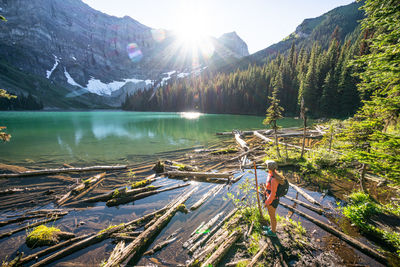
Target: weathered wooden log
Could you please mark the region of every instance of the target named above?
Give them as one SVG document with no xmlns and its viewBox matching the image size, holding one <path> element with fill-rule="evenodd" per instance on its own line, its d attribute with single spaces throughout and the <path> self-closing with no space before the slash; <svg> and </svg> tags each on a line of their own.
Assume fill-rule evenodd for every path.
<svg viewBox="0 0 400 267">
<path fill-rule="evenodd" d="M 69 245 L 82 240 L 90 236 L 91 235 L 83 235 L 65 241 L 52 246 L 42 250 L 34 254 L 23 257 L 18 261 L 19 264 L 23 264 L 39 258 L 43 256 L 53 252 L 61 248 Z"/>
<path fill-rule="evenodd" d="M 0 222 L 0 227 L 10 224 L 20 222 L 31 219 L 45 217 L 53 216 L 58 215 L 63 216 L 67 214 L 69 212 L 57 212 L 59 213 L 54 213 L 44 214 L 46 213 L 41 214 L 29 215 L 24 215 L 20 217 L 13 219 L 8 220 Z"/>
<path fill-rule="evenodd" d="M 71 168 L 51 169 L 39 170 L 23 172 L 19 173 L 4 174 L 0 174 L 0 179 L 4 178 L 25 177 L 43 175 L 62 173 L 81 172 L 99 171 L 108 170 L 117 170 L 126 169 L 128 165 L 120 165 L 118 166 L 97 166 L 78 168 Z"/>
<path fill-rule="evenodd" d="M 183 203 L 190 197 L 197 188 L 195 188 L 180 196 L 169 209 L 169 210 L 164 213 L 152 226 L 147 229 L 137 237 L 135 241 L 132 242 L 118 253 L 116 256 L 111 259 L 107 260 L 106 264 L 102 267 L 110 267 L 117 266 L 127 259 L 131 256 L 135 256 L 136 252 L 142 247 L 147 245 L 152 238 L 154 238 L 155 234 L 162 228 L 166 225 L 178 210 Z"/>
<path fill-rule="evenodd" d="M 210 232 L 201 239 L 190 247 L 189 250 L 192 253 L 194 253 L 199 247 L 204 245 L 210 237 L 214 235 L 222 226 L 224 224 L 239 210 L 236 208 L 235 208 L 226 216 L 225 216 L 223 220 L 218 223 Z"/>
<path fill-rule="evenodd" d="M 121 197 L 111 199 L 106 202 L 106 205 L 110 207 L 127 203 L 137 200 L 156 194 L 163 192 L 180 188 L 190 185 L 190 183 L 186 183 L 184 184 L 178 185 L 166 188 L 165 189 L 155 190 L 150 191 L 137 194 L 131 195 L 126 196 L 124 195 Z"/>
<path fill-rule="evenodd" d="M 114 261 L 125 248 L 125 241 L 120 241 L 115 247 L 109 257 L 108 261 Z"/>
<path fill-rule="evenodd" d="M 237 182 L 245 175 L 246 175 L 246 172 L 245 172 L 241 174 L 231 180 L 232 183 L 236 183 Z"/>
<path fill-rule="evenodd" d="M 130 226 L 152 218 L 158 214 L 162 213 L 167 209 L 169 205 L 163 208 L 146 215 L 140 218 L 131 221 L 127 223 L 116 226 L 109 229 L 106 229 L 96 234 L 90 236 L 57 252 L 42 260 L 32 265 L 34 267 L 46 265 L 59 259 L 69 255 L 79 250 L 89 246 L 100 242 L 108 238 L 112 234 L 120 231 Z"/>
<path fill-rule="evenodd" d="M 279 203 L 283 206 L 291 211 L 296 213 L 312 222 L 328 232 L 343 240 L 350 245 L 364 253 L 369 256 L 384 264 L 386 264 L 388 261 L 387 257 L 379 252 L 371 248 L 357 240 L 353 238 L 325 223 L 316 219 L 313 217 L 286 204 L 284 203 Z"/>
<path fill-rule="evenodd" d="M 201 199 L 199 200 L 194 204 L 190 207 L 190 210 L 194 210 L 200 207 L 209 197 L 213 195 L 223 187 L 223 185 L 217 185 L 219 186 L 214 186 L 213 188 L 203 195 Z"/>
<path fill-rule="evenodd" d="M 196 234 L 197 231 L 202 228 L 205 223 L 205 221 L 202 221 L 198 227 L 191 233 L 189 237 L 191 237 L 195 234 Z"/>
<path fill-rule="evenodd" d="M 304 202 L 286 195 L 287 196 L 283 196 L 286 198 L 300 205 L 317 213 L 321 215 L 324 213 L 324 210 L 320 208 L 314 207 Z"/>
<path fill-rule="evenodd" d="M 235 161 L 242 158 L 242 157 L 251 153 L 255 151 L 260 148 L 262 147 L 260 146 L 259 146 L 252 148 L 247 151 L 240 154 L 239 155 L 232 158 L 228 159 L 222 162 L 224 162 L 224 163 L 228 162 Z"/>
<path fill-rule="evenodd" d="M 106 193 L 96 196 L 81 200 L 73 202 L 68 203 L 65 205 L 74 205 L 86 202 L 94 202 L 107 201 L 111 199 L 112 199 L 113 195 L 115 196 L 124 194 L 133 195 L 153 190 L 160 188 L 159 186 L 157 187 L 147 187 L 128 190 L 125 190 L 125 188 L 118 190 L 120 189 L 115 189 Z M 154 176 L 152 175 L 144 179 L 151 181 L 149 182 L 151 182 L 157 179 L 158 178 L 148 178 Z"/>
<path fill-rule="evenodd" d="M 231 233 L 231 234 L 225 242 L 220 246 L 218 248 L 201 266 L 204 267 L 212 266 L 216 266 L 223 257 L 229 250 L 233 244 L 237 241 L 240 235 L 240 231 L 236 230 Z"/>
<path fill-rule="evenodd" d="M 175 237 L 168 239 L 162 242 L 157 244 L 154 248 L 144 253 L 143 255 L 152 255 L 158 251 L 169 245 L 170 243 L 174 242 L 177 238 L 178 237 Z"/>
<path fill-rule="evenodd" d="M 256 136 L 263 140 L 267 142 L 269 142 L 273 143 L 275 141 L 271 139 L 258 133 L 254 133 Z M 298 149 L 302 149 L 302 147 L 295 145 L 290 144 L 283 142 L 277 142 L 280 144 L 287 145 L 289 147 L 293 147 Z M 312 149 L 307 148 L 303 148 L 305 149 L 303 150 L 312 151 Z"/>
<path fill-rule="evenodd" d="M 210 231 L 209 229 L 212 227 L 222 214 L 222 212 L 221 212 L 216 215 L 208 222 L 198 230 L 196 232 L 191 238 L 186 241 L 183 245 L 184 248 L 188 248 L 190 246 L 195 242 L 202 236 Z"/>
<path fill-rule="evenodd" d="M 58 215 L 55 217 L 43 220 L 30 224 L 27 225 L 10 231 L 9 232 L 1 233 L 0 235 L 0 239 L 6 237 L 10 236 L 15 233 L 22 231 L 26 229 L 32 228 L 48 222 L 57 220 L 58 219 L 65 215 L 65 214 L 63 215 Z"/>
<path fill-rule="evenodd" d="M 246 234 L 245 237 L 246 238 L 250 237 L 251 234 L 254 226 L 254 221 L 252 221 L 252 222 L 249 229 Z"/>
<path fill-rule="evenodd" d="M 245 151 L 249 150 L 249 148 L 246 142 L 241 138 L 239 133 L 235 133 L 234 135 L 236 143 Z"/>
<path fill-rule="evenodd" d="M 257 263 L 259 259 L 267 248 L 270 246 L 270 241 L 267 237 L 266 242 L 264 245 L 257 253 L 252 259 L 251 262 L 246 266 L 249 267 L 253 267 Z"/>
<path fill-rule="evenodd" d="M 174 171 L 170 171 L 166 174 L 170 177 L 187 177 L 206 178 L 228 178 L 232 175 L 229 173 L 220 173 L 202 172 L 192 172 Z"/>
<path fill-rule="evenodd" d="M 84 181 L 84 187 L 82 190 L 82 192 L 77 191 L 78 195 L 74 196 L 71 200 L 75 200 L 82 197 L 88 193 L 93 189 L 97 187 L 104 179 L 104 177 L 106 173 L 102 173 L 92 178 L 90 178 L 89 182 L 88 180 Z"/>
<path fill-rule="evenodd" d="M 320 206 L 321 204 L 313 198 L 303 190 L 297 186 L 291 183 L 288 184 L 294 189 L 306 199 L 310 202 L 316 205 Z"/>
<path fill-rule="evenodd" d="M 261 129 L 260 130 L 256 130 L 256 131 L 267 135 L 273 132 L 271 131 L 273 130 L 269 130 Z M 232 132 L 217 132 L 216 135 L 233 135 L 235 134 L 231 131 Z M 254 132 L 254 130 L 250 131 L 241 131 L 241 134 L 244 135 L 252 135 Z"/>
<path fill-rule="evenodd" d="M 86 188 L 89 188 L 95 183 L 104 177 L 106 173 L 101 173 L 82 182 L 76 186 L 74 187 L 57 201 L 56 203 L 60 206 L 64 204 L 66 202 L 71 199 L 73 199 L 73 195 L 79 194 L 80 192 Z"/>
</svg>

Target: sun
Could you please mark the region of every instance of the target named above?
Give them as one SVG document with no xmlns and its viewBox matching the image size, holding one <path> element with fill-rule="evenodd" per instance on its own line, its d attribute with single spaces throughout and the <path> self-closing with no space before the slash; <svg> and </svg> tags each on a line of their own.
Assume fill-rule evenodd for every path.
<svg viewBox="0 0 400 267">
<path fill-rule="evenodd" d="M 188 0 L 183 2 L 177 17 L 177 26 L 175 31 L 180 42 L 184 49 L 189 50 L 196 51 L 204 56 L 210 57 L 214 51 L 214 47 L 211 41 L 210 35 L 207 33 L 210 29 L 210 24 L 209 26 L 207 16 L 204 5 L 203 7 L 200 1 L 194 1 Z"/>
</svg>

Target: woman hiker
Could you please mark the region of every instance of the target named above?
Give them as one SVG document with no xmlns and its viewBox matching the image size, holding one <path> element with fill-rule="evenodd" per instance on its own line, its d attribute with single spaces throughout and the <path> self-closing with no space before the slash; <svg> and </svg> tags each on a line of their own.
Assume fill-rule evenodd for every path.
<svg viewBox="0 0 400 267">
<path fill-rule="evenodd" d="M 276 229 L 277 225 L 276 216 L 276 209 L 279 203 L 279 197 L 276 196 L 277 189 L 279 184 L 284 182 L 284 178 L 280 174 L 276 172 L 278 166 L 276 162 L 268 159 L 265 163 L 268 170 L 268 176 L 266 181 L 265 196 L 266 197 L 265 202 L 265 207 L 267 208 L 270 219 L 270 227 L 264 227 L 265 231 L 263 233 L 271 237 L 276 237 Z"/>
</svg>

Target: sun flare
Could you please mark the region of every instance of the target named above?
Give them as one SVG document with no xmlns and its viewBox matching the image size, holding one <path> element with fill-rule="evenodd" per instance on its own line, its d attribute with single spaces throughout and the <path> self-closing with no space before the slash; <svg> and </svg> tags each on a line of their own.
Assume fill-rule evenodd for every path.
<svg viewBox="0 0 400 267">
<path fill-rule="evenodd" d="M 184 1 L 180 11 L 177 19 L 178 25 L 175 31 L 176 31 L 177 36 L 180 41 L 183 48 L 187 50 L 195 51 L 195 53 L 199 53 L 208 58 L 211 57 L 214 51 L 214 47 L 207 31 L 209 31 L 210 27 L 207 22 L 207 14 L 205 10 L 205 7 L 201 5 L 201 2 L 188 0 L 190 1 Z"/>
</svg>

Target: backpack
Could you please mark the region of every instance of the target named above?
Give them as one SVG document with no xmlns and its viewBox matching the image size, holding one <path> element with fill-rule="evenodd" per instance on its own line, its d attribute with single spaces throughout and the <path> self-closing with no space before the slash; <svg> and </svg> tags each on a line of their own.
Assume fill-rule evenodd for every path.
<svg viewBox="0 0 400 267">
<path fill-rule="evenodd" d="M 287 179 L 284 179 L 284 184 L 279 184 L 276 192 L 276 197 L 282 197 L 286 195 L 288 191 L 289 187 L 289 183 Z"/>
</svg>

